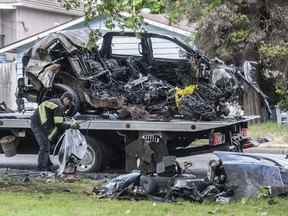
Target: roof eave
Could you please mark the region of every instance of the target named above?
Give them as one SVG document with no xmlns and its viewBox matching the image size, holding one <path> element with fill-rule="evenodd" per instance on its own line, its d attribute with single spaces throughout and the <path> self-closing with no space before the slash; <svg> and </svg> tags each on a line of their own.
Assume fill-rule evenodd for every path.
<svg viewBox="0 0 288 216">
<path fill-rule="evenodd" d="M 0 54 L 4 54 L 3 53 L 16 51 L 17 48 L 26 44 L 28 44 L 35 41 L 40 39 L 50 34 L 51 33 L 60 31 L 65 29 L 68 27 L 75 25 L 84 21 L 86 19 L 83 17 L 81 17 L 79 18 L 63 24 L 40 33 L 38 33 L 33 36 L 27 37 L 27 38 L 20 41 L 15 42 L 0 49 Z"/>
<path fill-rule="evenodd" d="M 19 6 L 22 4 L 20 3 L 0 3 L 0 10 L 15 10 L 17 6 Z"/>
</svg>

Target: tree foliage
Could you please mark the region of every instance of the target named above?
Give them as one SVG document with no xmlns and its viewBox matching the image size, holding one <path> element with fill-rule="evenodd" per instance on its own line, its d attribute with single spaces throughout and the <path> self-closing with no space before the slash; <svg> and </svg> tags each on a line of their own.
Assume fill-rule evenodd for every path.
<svg viewBox="0 0 288 216">
<path fill-rule="evenodd" d="M 105 24 L 108 29 L 113 29 L 116 25 L 122 29 L 130 29 L 138 32 L 142 32 L 143 22 L 143 18 L 140 14 L 140 11 L 144 8 L 150 9 L 152 13 L 163 13 L 165 6 L 166 0 L 64 0 L 64 6 L 67 10 L 83 8 L 86 23 L 89 28 L 88 23 L 97 17 L 101 16 L 106 18 Z M 87 46 L 88 49 L 92 49 L 96 47 L 97 41 L 101 35 L 101 32 L 98 30 L 92 30 L 89 36 L 89 40 Z"/>
<path fill-rule="evenodd" d="M 151 13 L 162 14 L 166 14 L 171 22 L 176 22 L 181 19 L 186 18 L 191 21 L 195 21 L 205 14 L 206 14 L 221 4 L 222 4 L 223 0 L 64 0 L 64 4 L 67 10 L 83 7 L 85 16 L 87 21 L 93 20 L 96 16 L 105 16 L 107 20 L 106 24 L 108 28 L 112 28 L 114 23 L 117 23 L 120 27 L 133 29 L 137 30 L 141 29 L 141 26 L 143 19 L 140 14 L 140 11 L 144 8 L 150 9 Z M 123 15 L 124 12 L 127 15 Z"/>
<path fill-rule="evenodd" d="M 86 20 L 88 22 L 92 20 L 98 16 L 106 16 L 106 28 L 112 29 L 116 23 L 120 28 L 128 28 L 137 31 L 141 30 L 142 22 L 143 22 L 143 18 L 140 14 L 141 9 L 145 8 L 149 8 L 152 13 L 162 13 L 166 2 L 166 0 L 101 0 L 103 1 L 95 0 L 65 0 L 64 5 L 68 10 L 83 7 Z"/>
<path fill-rule="evenodd" d="M 227 63 L 241 66 L 245 60 L 255 61 L 259 63 L 258 82 L 264 93 L 268 95 L 273 105 L 279 104 L 282 109 L 288 110 L 288 65 L 287 61 L 288 53 L 288 4 L 287 0 L 267 1 L 269 0 L 256 0 L 252 1 L 246 0 L 224 0 L 223 3 L 217 6 L 203 17 L 197 33 L 197 44 L 199 48 L 211 57 L 219 57 Z"/>
</svg>

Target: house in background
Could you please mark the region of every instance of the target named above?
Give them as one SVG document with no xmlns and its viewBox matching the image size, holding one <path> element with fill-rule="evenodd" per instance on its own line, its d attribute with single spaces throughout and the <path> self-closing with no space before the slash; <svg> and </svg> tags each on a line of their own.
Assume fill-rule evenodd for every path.
<svg viewBox="0 0 288 216">
<path fill-rule="evenodd" d="M 79 17 L 83 15 L 83 11 L 81 9 L 77 10 L 66 10 L 63 4 L 64 0 L 0 0 L 0 48 L 7 45 L 45 30 L 50 28 L 72 20 Z"/>
</svg>

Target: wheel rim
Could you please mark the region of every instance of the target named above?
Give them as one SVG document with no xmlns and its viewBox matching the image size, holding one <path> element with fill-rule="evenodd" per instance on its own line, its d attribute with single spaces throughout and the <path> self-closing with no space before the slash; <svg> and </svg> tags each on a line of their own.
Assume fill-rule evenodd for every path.
<svg viewBox="0 0 288 216">
<path fill-rule="evenodd" d="M 96 154 L 93 148 L 91 148 L 88 144 L 86 153 L 84 157 L 81 161 L 77 169 L 79 170 L 77 171 L 84 172 L 88 171 L 94 166 L 96 159 Z"/>
</svg>

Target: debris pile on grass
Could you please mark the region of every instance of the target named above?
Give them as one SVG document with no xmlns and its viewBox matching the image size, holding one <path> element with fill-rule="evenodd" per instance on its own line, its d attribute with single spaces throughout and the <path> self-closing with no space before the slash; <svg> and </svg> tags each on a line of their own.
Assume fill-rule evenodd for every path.
<svg viewBox="0 0 288 216">
<path fill-rule="evenodd" d="M 95 188 L 94 191 L 99 197 L 119 198 L 120 199 L 134 197 L 132 199 L 144 197 L 154 200 L 168 202 L 175 201 L 179 198 L 183 198 L 187 200 L 201 202 L 206 201 L 214 201 L 222 203 L 227 203 L 233 200 L 239 200 L 243 198 L 250 198 L 260 196 L 272 197 L 282 195 L 288 195 L 288 173 L 287 171 L 288 163 L 287 159 L 283 159 L 284 156 L 274 155 L 276 156 L 267 155 L 251 154 L 224 152 L 214 152 L 219 160 L 210 160 L 208 170 L 206 177 L 198 178 L 188 167 L 181 169 L 175 158 L 170 156 L 158 164 L 156 173 L 148 175 L 138 171 L 116 177 L 100 188 Z"/>
</svg>

